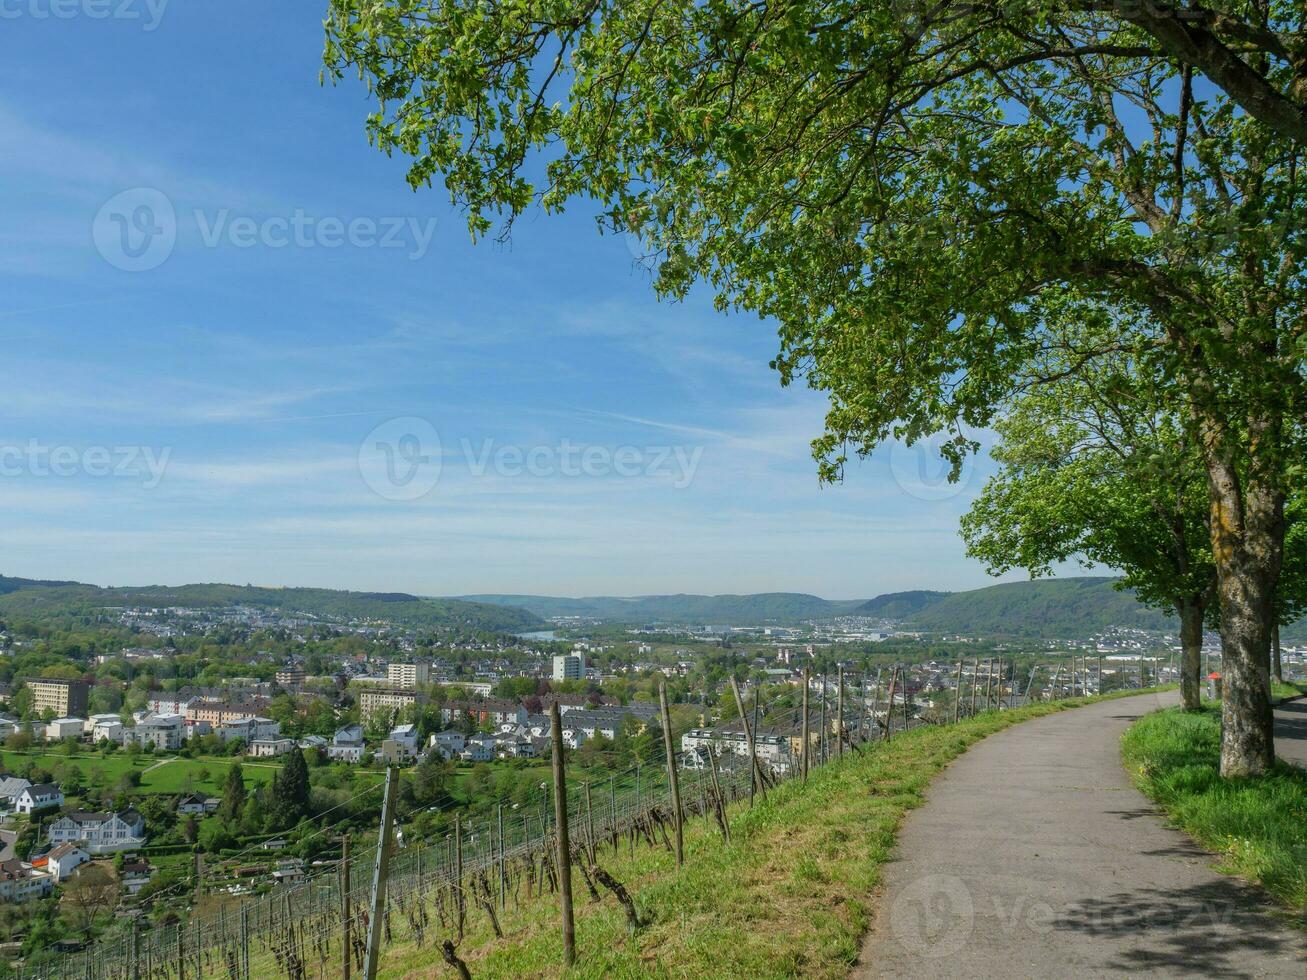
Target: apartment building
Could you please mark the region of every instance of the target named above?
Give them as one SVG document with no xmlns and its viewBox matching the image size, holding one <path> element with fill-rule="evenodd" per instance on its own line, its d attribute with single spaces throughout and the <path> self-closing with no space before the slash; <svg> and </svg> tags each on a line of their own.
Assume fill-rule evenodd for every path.
<svg viewBox="0 0 1307 980">
<path fill-rule="evenodd" d="M 584 653 L 577 651 L 568 654 L 554 655 L 552 663 L 552 679 L 555 681 L 584 680 L 586 675 L 586 659 Z"/>
<path fill-rule="evenodd" d="M 387 679 L 390 686 L 400 689 L 411 690 L 430 682 L 430 664 L 423 662 L 417 663 L 393 663 L 388 666 Z"/>
<path fill-rule="evenodd" d="M 420 697 L 416 691 L 391 688 L 363 688 L 359 693 L 360 719 L 365 727 L 377 721 L 392 724 L 402 711 L 414 707 L 419 703 Z"/>
<path fill-rule="evenodd" d="M 42 678 L 30 678 L 25 681 L 27 689 L 32 693 L 32 711 L 38 715 L 43 714 L 47 708 L 53 711 L 56 717 L 62 718 L 78 715 L 85 715 L 87 711 L 89 687 L 84 681 L 77 680 Z"/>
</svg>

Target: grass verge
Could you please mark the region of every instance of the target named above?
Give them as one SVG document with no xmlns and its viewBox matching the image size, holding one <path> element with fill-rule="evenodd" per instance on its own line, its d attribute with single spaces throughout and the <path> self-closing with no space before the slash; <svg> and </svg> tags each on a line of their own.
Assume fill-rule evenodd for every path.
<svg viewBox="0 0 1307 980">
<path fill-rule="evenodd" d="M 1172 709 L 1145 716 L 1122 736 L 1122 756 L 1138 787 L 1163 808 L 1175 825 L 1220 857 L 1220 869 L 1258 883 L 1292 910 L 1299 925 L 1307 925 L 1307 772 L 1281 761 L 1267 776 L 1227 781 L 1219 777 L 1220 727 L 1219 708 L 1213 705 L 1193 714 Z"/>
<path fill-rule="evenodd" d="M 743 802 L 730 809 L 731 845 L 724 845 L 715 826 L 697 818 L 685 826 L 686 863 L 680 872 L 664 848 L 601 847 L 598 862 L 631 892 L 646 926 L 632 936 L 616 903 L 608 894 L 598 903 L 589 900 L 579 874 L 574 884 L 578 963 L 568 972 L 563 967 L 556 898 L 549 894 L 500 913 L 505 938 L 495 939 L 483 914 L 470 905 L 467 934 L 457 949 L 475 978 L 545 977 L 830 978 L 847 976 L 870 920 L 872 897 L 906 811 L 921 805 L 931 778 L 976 741 L 1013 724 L 1099 699 L 1088 698 L 983 714 L 955 726 L 918 728 L 814 770 L 806 784 L 787 782 L 751 809 Z M 422 947 L 399 945 L 385 949 L 380 975 L 411 980 L 449 973 L 433 942 Z"/>
<path fill-rule="evenodd" d="M 1292 699 L 1307 694 L 1307 682 L 1290 681 L 1286 682 L 1280 682 L 1272 681 L 1272 698 L 1281 701 Z"/>
</svg>

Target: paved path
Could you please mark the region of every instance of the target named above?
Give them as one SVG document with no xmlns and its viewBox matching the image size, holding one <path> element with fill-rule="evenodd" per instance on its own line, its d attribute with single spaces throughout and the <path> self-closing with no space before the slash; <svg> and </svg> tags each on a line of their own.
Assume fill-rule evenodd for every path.
<svg viewBox="0 0 1307 980">
<path fill-rule="evenodd" d="M 1143 975 L 1302 978 L 1307 975 L 1307 937 L 1280 922 L 1259 891 L 1209 869 L 1213 859 L 1182 834 L 1166 828 L 1153 806 L 1130 784 L 1119 758 L 1119 736 L 1136 718 L 1177 699 L 1172 693 L 1108 701 L 1018 724 L 975 745 L 935 779 L 925 805 L 908 816 L 901 831 L 896 859 L 886 866 L 885 891 L 854 977 L 1042 978 Z"/>
<path fill-rule="evenodd" d="M 1307 768 L 1307 696 L 1286 702 L 1274 710 L 1276 747 L 1277 755 L 1300 766 Z"/>
</svg>

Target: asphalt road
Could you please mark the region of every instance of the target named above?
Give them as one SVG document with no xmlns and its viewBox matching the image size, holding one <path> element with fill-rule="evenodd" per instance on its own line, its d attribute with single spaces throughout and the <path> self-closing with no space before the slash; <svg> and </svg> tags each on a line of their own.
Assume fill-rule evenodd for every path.
<svg viewBox="0 0 1307 980">
<path fill-rule="evenodd" d="M 886 868 L 884 891 L 854 977 L 1032 977 L 1207 976 L 1304 978 L 1307 974 L 1307 937 L 1282 923 L 1260 891 L 1211 870 L 1212 858 L 1181 833 L 1166 828 L 1151 803 L 1131 786 L 1119 758 L 1119 736 L 1137 717 L 1177 700 L 1171 693 L 1103 702 L 1017 725 L 977 743 L 934 781 L 925 805 L 909 815 L 902 828 L 896 857 Z M 1299 709 L 1289 713 L 1301 750 L 1307 718 Z"/>
<path fill-rule="evenodd" d="M 1276 749 L 1277 755 L 1300 766 L 1307 768 L 1307 698 L 1299 698 L 1281 705 L 1274 710 Z"/>
</svg>

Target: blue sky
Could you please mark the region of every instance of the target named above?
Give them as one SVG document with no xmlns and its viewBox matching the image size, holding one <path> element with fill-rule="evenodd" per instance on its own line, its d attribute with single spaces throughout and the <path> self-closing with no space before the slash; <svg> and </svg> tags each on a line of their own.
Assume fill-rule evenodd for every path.
<svg viewBox="0 0 1307 980">
<path fill-rule="evenodd" d="M 849 598 L 911 588 L 971 588 L 991 581 L 963 555 L 956 524 L 989 467 L 981 461 L 957 488 L 942 486 L 930 450 L 882 450 L 834 487 L 819 487 L 807 443 L 821 431 L 822 396 L 783 388 L 766 364 L 776 350 L 775 328 L 754 318 L 717 316 L 705 294 L 682 304 L 658 304 L 625 239 L 600 236 L 584 206 L 562 217 L 526 216 L 508 246 L 472 242 L 441 188 L 413 194 L 403 180 L 405 165 L 368 147 L 362 124 L 370 105 L 363 86 L 319 87 L 320 5 L 132 0 L 5 0 L 0 7 L 0 57 L 14 81 L 0 97 L 0 330 L 8 366 L 0 428 L 0 542 L 4 573 L 125 584 L 226 581 L 457 594 L 488 591 L 570 594 L 796 590 Z"/>
</svg>

